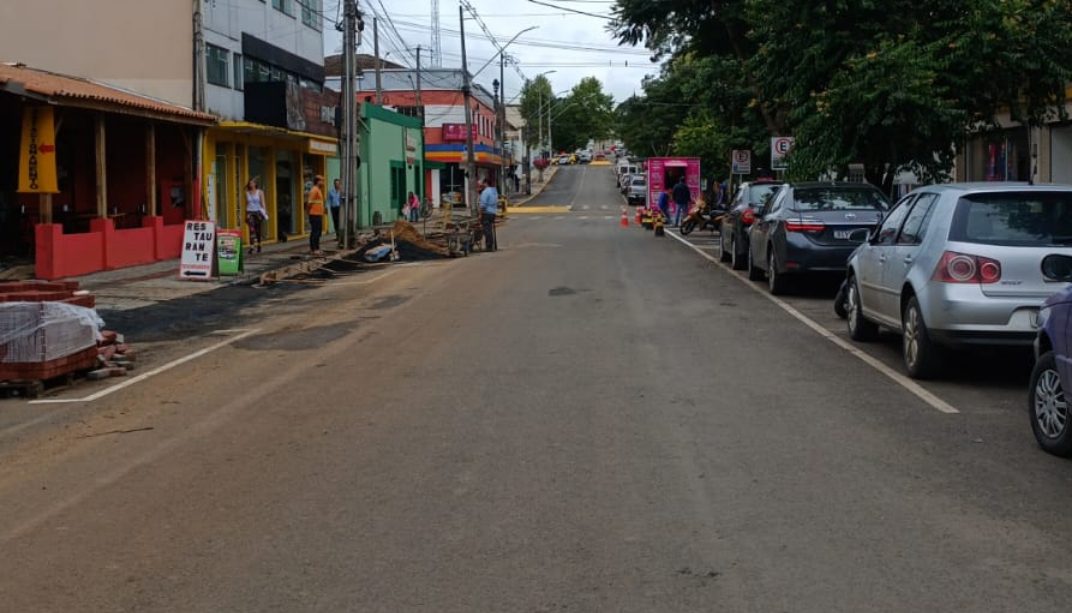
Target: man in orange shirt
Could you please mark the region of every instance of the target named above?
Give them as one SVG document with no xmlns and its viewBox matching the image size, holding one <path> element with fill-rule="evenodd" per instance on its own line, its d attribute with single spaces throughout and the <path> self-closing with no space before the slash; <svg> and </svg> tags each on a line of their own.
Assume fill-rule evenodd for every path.
<svg viewBox="0 0 1072 613">
<path fill-rule="evenodd" d="M 323 231 L 323 227 L 325 211 L 323 189 L 324 178 L 318 174 L 314 180 L 314 184 L 310 189 L 306 196 L 306 202 L 305 207 L 309 216 L 310 224 L 310 250 L 313 255 L 323 255 L 320 246 L 320 239 Z"/>
</svg>

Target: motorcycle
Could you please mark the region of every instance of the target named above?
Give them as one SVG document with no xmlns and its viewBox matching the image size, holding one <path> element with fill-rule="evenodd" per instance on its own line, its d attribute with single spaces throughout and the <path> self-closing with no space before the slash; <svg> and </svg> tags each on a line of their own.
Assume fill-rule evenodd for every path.
<svg viewBox="0 0 1072 613">
<path fill-rule="evenodd" d="M 698 228 L 700 230 L 709 229 L 713 231 L 719 228 L 719 225 L 726 211 L 725 210 L 704 204 L 689 211 L 686 217 L 681 223 L 680 231 L 682 235 L 687 235 Z"/>
</svg>

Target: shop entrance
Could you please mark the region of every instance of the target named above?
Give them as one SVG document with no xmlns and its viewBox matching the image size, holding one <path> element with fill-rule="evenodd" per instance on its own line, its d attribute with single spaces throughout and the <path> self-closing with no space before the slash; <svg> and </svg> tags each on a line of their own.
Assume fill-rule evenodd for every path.
<svg viewBox="0 0 1072 613">
<path fill-rule="evenodd" d="M 286 242 L 288 235 L 298 234 L 298 217 L 301 213 L 300 201 L 296 193 L 298 181 L 294 169 L 293 154 L 289 151 L 278 151 L 276 163 L 277 223 L 277 231 L 279 240 Z"/>
</svg>

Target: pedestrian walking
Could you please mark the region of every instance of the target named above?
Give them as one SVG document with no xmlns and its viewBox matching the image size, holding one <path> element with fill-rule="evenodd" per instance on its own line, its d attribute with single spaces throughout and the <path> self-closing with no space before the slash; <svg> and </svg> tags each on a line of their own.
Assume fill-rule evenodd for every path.
<svg viewBox="0 0 1072 613">
<path fill-rule="evenodd" d="M 659 196 L 657 202 L 657 207 L 660 211 L 665 221 L 669 222 L 670 218 L 669 211 L 670 194 L 664 190 L 659 192 Z"/>
<path fill-rule="evenodd" d="M 419 221 L 421 203 L 420 205 L 420 199 L 411 191 L 408 196 L 409 220 L 410 222 L 415 223 Z"/>
<path fill-rule="evenodd" d="M 325 213 L 324 198 L 322 190 L 324 179 L 321 175 L 317 175 L 314 180 L 314 184 L 309 190 L 306 196 L 305 208 L 310 220 L 310 235 L 309 240 L 311 255 L 323 255 L 320 246 L 320 240 L 323 230 L 324 217 Z"/>
<path fill-rule="evenodd" d="M 248 182 L 246 188 L 246 221 L 248 226 L 250 239 L 249 253 L 253 255 L 255 243 L 257 253 L 261 253 L 263 225 L 269 219 L 265 206 L 265 197 L 263 191 L 259 189 L 256 178 L 251 178 Z"/>
<path fill-rule="evenodd" d="M 672 197 L 675 204 L 675 221 L 674 226 L 679 227 L 683 216 L 685 215 L 692 198 L 691 192 L 686 184 L 685 177 L 681 176 L 672 191 Z"/>
<path fill-rule="evenodd" d="M 332 186 L 329 190 L 327 197 L 328 206 L 333 222 L 333 227 L 337 238 L 341 235 L 340 228 L 341 189 L 341 179 L 335 178 Z"/>
<path fill-rule="evenodd" d="M 485 251 L 497 251 L 497 242 L 495 232 L 495 221 L 499 205 L 498 200 L 498 193 L 496 189 L 482 181 L 477 185 L 480 192 L 479 202 L 481 213 L 481 220 L 485 241 Z"/>
</svg>

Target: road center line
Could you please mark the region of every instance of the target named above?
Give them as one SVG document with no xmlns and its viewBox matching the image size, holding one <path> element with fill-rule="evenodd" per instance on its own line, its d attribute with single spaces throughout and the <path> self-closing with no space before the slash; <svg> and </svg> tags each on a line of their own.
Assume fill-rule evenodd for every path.
<svg viewBox="0 0 1072 613">
<path fill-rule="evenodd" d="M 903 374 L 895 370 L 869 354 L 847 342 L 817 322 L 802 313 L 781 299 L 766 292 L 713 257 L 677 234 L 668 230 L 666 234 L 726 271 L 733 277 L 755 292 L 771 301 L 793 317 L 810 328 L 824 338 L 873 368 L 919 398 L 934 409 L 947 414 L 960 413 L 957 409 Z"/>
<path fill-rule="evenodd" d="M 248 329 L 236 335 L 210 346 L 162 365 L 154 369 L 92 394 L 83 398 L 71 399 L 46 399 L 29 401 L 29 404 L 53 404 L 91 402 L 99 399 L 190 361 L 198 358 L 259 332 L 261 329 Z"/>
</svg>

